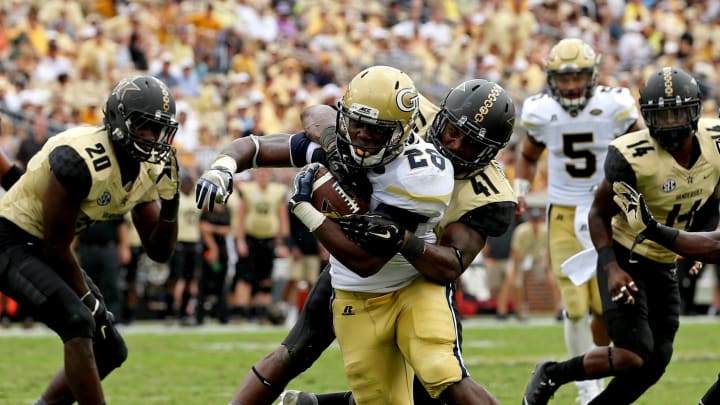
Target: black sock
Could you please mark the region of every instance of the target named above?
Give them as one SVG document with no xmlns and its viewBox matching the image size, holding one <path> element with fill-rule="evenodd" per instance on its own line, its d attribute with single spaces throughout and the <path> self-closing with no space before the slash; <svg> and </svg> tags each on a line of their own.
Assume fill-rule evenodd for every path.
<svg viewBox="0 0 720 405">
<path fill-rule="evenodd" d="M 583 364 L 584 354 L 570 359 L 569 360 L 548 366 L 545 371 L 550 378 L 558 383 L 563 384 L 572 381 L 581 381 L 591 379 L 585 371 Z"/>
<path fill-rule="evenodd" d="M 340 393 L 318 394 L 316 396 L 318 401 L 318 405 L 347 405 L 351 403 L 350 400 L 352 396 L 351 392 L 338 392 Z"/>
</svg>

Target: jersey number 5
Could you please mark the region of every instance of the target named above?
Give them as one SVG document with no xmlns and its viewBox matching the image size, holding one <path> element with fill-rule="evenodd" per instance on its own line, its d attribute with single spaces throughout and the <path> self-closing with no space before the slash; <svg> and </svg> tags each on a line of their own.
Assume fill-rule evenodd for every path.
<svg viewBox="0 0 720 405">
<path fill-rule="evenodd" d="M 585 149 L 576 149 L 583 144 L 591 144 L 593 141 L 593 133 L 574 133 L 572 134 L 563 134 L 563 153 L 568 157 L 572 159 L 582 159 L 585 163 L 580 165 L 572 164 L 566 164 L 565 167 L 569 175 L 574 178 L 589 178 L 596 172 L 597 166 L 597 158 L 592 151 Z"/>
</svg>

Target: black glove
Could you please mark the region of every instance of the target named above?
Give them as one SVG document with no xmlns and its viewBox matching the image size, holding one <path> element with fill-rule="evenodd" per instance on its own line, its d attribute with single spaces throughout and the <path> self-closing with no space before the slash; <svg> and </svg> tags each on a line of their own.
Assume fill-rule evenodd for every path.
<svg viewBox="0 0 720 405">
<path fill-rule="evenodd" d="M 88 291 L 81 299 L 87 308 L 89 308 L 93 316 L 97 322 L 104 322 L 111 316 L 105 307 L 104 303 L 93 294 L 92 291 Z"/>
<path fill-rule="evenodd" d="M 347 237 L 365 250 L 369 252 L 383 256 L 388 256 L 397 253 L 401 248 L 403 244 L 405 236 L 405 228 L 397 222 L 382 215 L 375 213 L 369 214 L 356 214 L 344 216 L 339 218 L 338 222 Z"/>
<path fill-rule="evenodd" d="M 372 187 L 364 170 L 349 167 L 343 163 L 339 151 L 334 143 L 326 153 L 326 166 L 330 172 L 342 188 L 353 198 L 359 198 L 365 201 L 369 201 L 372 191 Z"/>
</svg>

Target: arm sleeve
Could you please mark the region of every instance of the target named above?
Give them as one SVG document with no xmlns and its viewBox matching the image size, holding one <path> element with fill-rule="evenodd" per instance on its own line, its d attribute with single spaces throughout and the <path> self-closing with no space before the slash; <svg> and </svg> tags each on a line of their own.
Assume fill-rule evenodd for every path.
<svg viewBox="0 0 720 405">
<path fill-rule="evenodd" d="M 89 169 L 86 163 L 78 153 L 71 146 L 59 146 L 50 153 L 49 160 L 51 170 L 70 196 L 78 202 L 84 200 L 89 194 L 92 183 L 92 177 Z"/>
<path fill-rule="evenodd" d="M 325 152 L 316 144 L 306 137 L 304 133 L 300 133 L 293 135 L 290 139 L 290 153 L 293 166 L 298 167 L 302 167 L 309 163 L 316 162 L 324 164 L 326 163 Z"/>
<path fill-rule="evenodd" d="M 604 164 L 605 176 L 608 182 L 611 183 L 618 181 L 623 181 L 632 187 L 637 188 L 637 180 L 634 171 L 631 166 L 617 148 L 611 145 L 608 147 L 608 153 Z"/>
<path fill-rule="evenodd" d="M 517 206 L 515 202 L 505 201 L 485 205 L 474 209 L 463 215 L 458 221 L 468 226 L 485 237 L 499 237 L 506 231 L 511 224 L 513 220 Z"/>
</svg>

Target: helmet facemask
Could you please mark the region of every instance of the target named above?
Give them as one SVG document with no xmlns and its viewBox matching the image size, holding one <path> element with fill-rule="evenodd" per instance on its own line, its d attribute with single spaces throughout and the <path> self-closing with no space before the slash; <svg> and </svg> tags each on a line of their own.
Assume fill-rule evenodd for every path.
<svg viewBox="0 0 720 405">
<path fill-rule="evenodd" d="M 382 166 L 393 160 L 402 150 L 404 145 L 401 141 L 405 130 L 399 121 L 391 121 L 378 119 L 360 114 L 352 108 L 347 108 L 341 104 L 337 116 L 337 122 L 338 134 L 337 143 L 346 164 L 351 167 L 368 168 Z M 351 138 L 352 128 L 363 126 L 366 131 L 385 140 L 376 146 L 369 146 L 357 143 Z"/>
<path fill-rule="evenodd" d="M 670 152 L 677 150 L 696 132 L 702 109 L 702 97 L 696 80 L 690 75 L 680 69 L 665 67 L 649 77 L 640 93 L 640 110 L 650 134 L 662 148 Z"/>
<path fill-rule="evenodd" d="M 565 110 L 574 115 L 584 108 L 592 96 L 597 85 L 600 56 L 596 54 L 590 45 L 577 38 L 570 38 L 559 41 L 551 50 L 545 67 L 547 82 L 552 95 Z M 558 82 L 578 81 L 579 75 L 587 77 L 585 84 L 568 92 L 562 91 L 558 86 Z"/>
<path fill-rule="evenodd" d="M 485 137 L 486 129 L 467 121 L 466 117 L 456 117 L 449 111 L 443 108 L 436 116 L 430 128 L 428 136 L 438 151 L 450 160 L 453 166 L 456 179 L 466 179 L 474 177 L 481 172 L 505 145 Z M 464 158 L 446 146 L 443 141 L 443 137 L 446 130 L 455 132 L 464 138 L 463 147 L 472 151 L 469 155 L 475 157 L 472 159 Z"/>
<path fill-rule="evenodd" d="M 104 122 L 112 140 L 117 144 L 135 160 L 155 164 L 163 162 L 171 150 L 175 134 L 178 128 L 178 124 L 175 118 L 175 102 L 168 88 L 159 80 L 150 76 L 137 76 L 125 79 L 117 84 L 108 98 L 104 112 Z"/>
<path fill-rule="evenodd" d="M 642 114 L 651 135 L 663 149 L 672 152 L 678 150 L 684 143 L 689 138 L 693 135 L 696 130 L 700 114 L 700 104 L 697 102 L 687 105 L 664 106 L 662 98 L 657 108 L 642 108 Z M 676 102 L 680 103 L 679 96 Z"/>
</svg>

